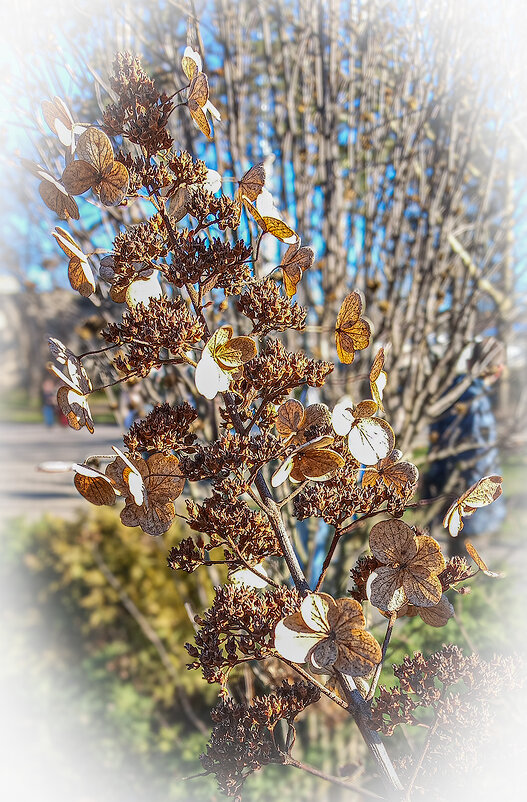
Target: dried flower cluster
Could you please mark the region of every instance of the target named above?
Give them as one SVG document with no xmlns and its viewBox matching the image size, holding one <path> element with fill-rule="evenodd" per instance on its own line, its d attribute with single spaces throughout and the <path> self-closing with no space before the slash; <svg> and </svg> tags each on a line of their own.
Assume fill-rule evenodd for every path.
<svg viewBox="0 0 527 802">
<path fill-rule="evenodd" d="M 206 753 L 201 756 L 202 765 L 207 772 L 215 774 L 220 789 L 228 796 L 237 795 L 246 779 L 253 771 L 271 763 L 284 763 L 287 752 L 278 746 L 275 731 L 278 721 L 285 720 L 292 731 L 296 716 L 320 698 L 320 691 L 302 682 L 291 684 L 285 683 L 273 693 L 267 696 L 257 697 L 247 706 L 241 705 L 229 700 L 222 701 L 211 713 L 214 725 Z"/>
</svg>

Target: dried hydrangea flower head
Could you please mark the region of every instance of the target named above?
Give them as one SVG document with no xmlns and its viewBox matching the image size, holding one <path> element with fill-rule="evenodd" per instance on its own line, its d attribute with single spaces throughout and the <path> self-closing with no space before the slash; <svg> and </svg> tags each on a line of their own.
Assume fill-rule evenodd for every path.
<svg viewBox="0 0 527 802">
<path fill-rule="evenodd" d="M 49 338 L 49 347 L 54 358 L 66 367 L 68 376 L 55 366 L 50 366 L 51 372 L 65 383 L 57 391 L 57 404 L 65 416 L 71 428 L 78 430 L 85 426 L 91 434 L 95 430 L 87 398 L 92 390 L 92 384 L 79 358 L 59 340 L 55 338 Z"/>
<path fill-rule="evenodd" d="M 490 504 L 502 495 L 502 477 L 498 475 L 483 477 L 483 478 L 473 485 L 455 501 L 447 511 L 443 520 L 443 526 L 448 529 L 451 536 L 455 538 L 464 527 L 462 518 L 471 516 L 475 513 L 476 509 Z"/>
<path fill-rule="evenodd" d="M 382 610 L 390 612 L 398 610 L 402 605 L 409 603 L 419 607 L 430 607 L 438 604 L 442 595 L 442 587 L 438 575 L 445 567 L 445 562 L 438 543 L 432 537 L 425 535 L 415 535 L 413 530 L 401 520 L 391 519 L 375 524 L 370 533 L 370 549 L 380 565 L 371 576 L 368 585 L 368 595 L 372 604 Z"/>
<path fill-rule="evenodd" d="M 332 424 L 336 434 L 343 436 L 348 435 L 348 447 L 351 454 L 359 463 L 366 465 L 374 465 L 387 457 L 393 450 L 395 443 L 395 436 L 392 428 L 385 420 L 374 417 L 378 409 L 376 402 L 369 400 L 362 401 L 355 406 L 349 396 L 345 396 L 335 405 L 332 415 Z"/>
<path fill-rule="evenodd" d="M 383 370 L 384 366 L 384 348 L 380 348 L 380 349 L 375 357 L 370 370 L 369 379 L 372 398 L 377 404 L 380 410 L 385 411 L 382 403 L 383 393 L 387 383 L 387 373 Z"/>
<path fill-rule="evenodd" d="M 281 656 L 296 663 L 308 663 L 314 671 L 331 674 L 334 670 L 353 677 L 367 675 L 381 659 L 381 649 L 374 637 L 365 630 L 365 621 L 361 606 L 356 600 L 348 598 L 334 599 L 326 593 L 311 593 L 303 599 L 299 610 L 278 622 L 275 631 L 275 647 Z"/>
<path fill-rule="evenodd" d="M 371 334 L 371 328 L 368 322 L 360 317 L 363 305 L 362 298 L 359 292 L 355 291 L 347 296 L 342 304 L 337 317 L 335 335 L 337 353 L 340 361 L 345 364 L 351 364 L 355 356 L 355 351 L 365 349 L 369 345 Z"/>
<path fill-rule="evenodd" d="M 113 447 L 118 457 L 106 467 L 106 475 L 125 499 L 125 506 L 121 513 L 121 521 L 126 526 L 139 526 L 147 533 L 154 536 L 162 534 L 168 530 L 175 515 L 174 500 L 181 494 L 186 479 L 180 471 L 178 458 L 172 455 L 152 454 L 145 460 L 140 457 L 130 459 L 117 448 Z"/>
<path fill-rule="evenodd" d="M 395 449 L 385 458 L 379 461 L 375 466 L 369 467 L 364 471 L 362 479 L 362 487 L 374 486 L 380 482 L 389 488 L 393 488 L 403 497 L 413 490 L 419 479 L 419 472 L 415 465 L 405 461 L 401 461 L 402 453 L 399 449 Z"/>
<path fill-rule="evenodd" d="M 325 404 L 313 404 L 304 409 L 303 404 L 295 399 L 291 399 L 280 405 L 276 415 L 275 424 L 276 430 L 279 436 L 284 439 L 287 444 L 296 445 L 303 445 L 307 439 L 305 432 L 312 427 L 319 429 L 328 428 L 331 422 L 331 415 L 328 408 Z"/>
<path fill-rule="evenodd" d="M 318 481 L 324 481 L 330 478 L 336 470 L 345 464 L 344 458 L 337 452 L 327 447 L 333 443 L 333 437 L 321 436 L 304 444 L 295 449 L 275 472 L 270 480 L 273 487 L 278 487 L 288 478 L 294 483 L 300 483 L 307 480 Z"/>
<path fill-rule="evenodd" d="M 195 382 L 198 392 L 207 398 L 212 399 L 220 392 L 226 392 L 229 388 L 232 379 L 242 366 L 256 356 L 256 344 L 250 337 L 233 337 L 233 331 L 231 326 L 223 326 L 217 330 L 207 343 L 195 371 Z"/>
</svg>

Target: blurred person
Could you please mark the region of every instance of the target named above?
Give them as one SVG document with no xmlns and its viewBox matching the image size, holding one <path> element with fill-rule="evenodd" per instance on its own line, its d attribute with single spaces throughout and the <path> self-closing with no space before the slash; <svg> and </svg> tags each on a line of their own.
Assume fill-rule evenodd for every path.
<svg viewBox="0 0 527 802">
<path fill-rule="evenodd" d="M 57 389 L 55 383 L 50 376 L 46 376 L 43 380 L 41 387 L 41 394 L 42 412 L 44 423 L 47 427 L 51 427 L 55 424 L 57 409 L 56 397 Z"/>
</svg>

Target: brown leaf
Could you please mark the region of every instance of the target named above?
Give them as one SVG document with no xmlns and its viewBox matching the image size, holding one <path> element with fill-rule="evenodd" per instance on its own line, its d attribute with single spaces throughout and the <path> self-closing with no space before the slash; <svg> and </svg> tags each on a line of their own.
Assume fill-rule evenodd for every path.
<svg viewBox="0 0 527 802">
<path fill-rule="evenodd" d="M 345 298 L 338 313 L 335 332 L 336 347 L 340 361 L 345 364 L 351 364 L 354 359 L 355 351 L 364 349 L 368 346 L 371 334 L 371 329 L 367 321 L 360 318 L 362 307 L 362 299 L 358 292 L 354 291 Z"/>
</svg>

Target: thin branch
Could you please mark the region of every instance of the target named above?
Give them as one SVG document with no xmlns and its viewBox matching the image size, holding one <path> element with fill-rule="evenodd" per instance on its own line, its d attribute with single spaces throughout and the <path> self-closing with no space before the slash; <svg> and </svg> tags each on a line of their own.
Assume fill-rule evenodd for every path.
<svg viewBox="0 0 527 802">
<path fill-rule="evenodd" d="M 439 719 L 437 717 L 428 733 L 424 747 L 416 766 L 408 785 L 406 793 L 404 798 L 404 802 L 411 802 L 411 794 L 420 770 L 430 747 L 432 739 L 435 733 L 439 723 Z"/>
<path fill-rule="evenodd" d="M 397 611 L 391 613 L 391 615 L 389 620 L 382 647 L 381 659 L 376 668 L 366 699 L 369 703 L 373 698 L 380 676 L 385 658 L 388 645 L 389 644 L 395 621 L 397 617 Z"/>
<path fill-rule="evenodd" d="M 386 798 L 364 788 L 348 782 L 338 777 L 326 773 L 308 764 L 296 760 L 287 755 L 284 764 L 289 765 L 303 770 L 319 778 L 339 786 L 360 794 L 361 798 L 376 799 L 384 799 Z"/>
</svg>

